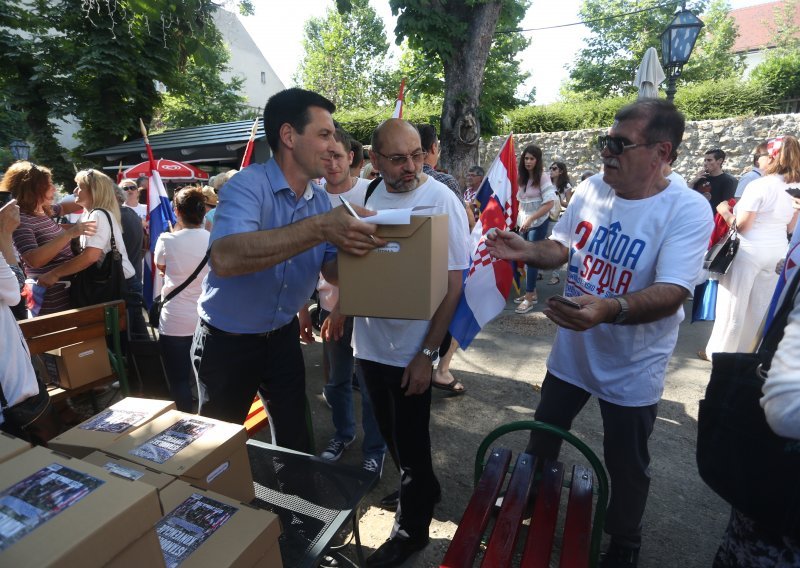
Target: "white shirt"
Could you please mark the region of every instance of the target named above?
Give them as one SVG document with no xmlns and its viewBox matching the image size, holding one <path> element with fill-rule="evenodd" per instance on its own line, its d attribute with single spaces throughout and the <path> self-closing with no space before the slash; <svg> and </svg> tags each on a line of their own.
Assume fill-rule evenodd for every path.
<svg viewBox="0 0 800 568">
<path fill-rule="evenodd" d="M 433 206 L 433 210 L 426 210 L 426 214 L 439 214 L 446 213 L 448 217 L 448 270 L 463 270 L 469 266 L 468 229 L 463 203 L 448 187 L 428 176 L 427 181 L 414 190 L 406 193 L 389 193 L 382 181 L 368 201 L 369 208 L 374 210 L 408 208 L 419 206 Z M 352 343 L 355 357 L 397 367 L 406 367 L 420 350 L 428 330 L 430 322 L 426 320 L 407 320 L 361 317 L 355 317 Z M 387 296 L 386 301 L 392 302 L 391 296 Z"/>
<path fill-rule="evenodd" d="M 108 211 L 108 217 L 99 209 L 95 209 L 90 212 L 85 211 L 81 214 L 80 221 L 84 221 L 91 220 L 96 221 L 96 233 L 91 236 L 84 235 L 80 237 L 80 243 L 83 248 L 90 247 L 101 249 L 101 254 L 97 264 L 101 264 L 106 255 L 111 249 L 111 244 L 112 226 L 117 250 L 121 253 L 124 275 L 127 280 L 135 275 L 135 270 L 128 258 L 127 252 L 123 238 L 122 230 L 112 211 Z M 109 226 L 108 221 L 109 217 L 113 225 Z"/>
<path fill-rule="evenodd" d="M 364 201 L 367 189 L 372 180 L 361 178 L 357 178 L 357 180 L 351 188 L 345 192 L 338 194 L 327 193 L 327 186 L 326 192 L 333 208 L 337 207 L 342 205 L 341 196 L 349 202 L 360 206 L 364 206 Z M 320 275 L 317 287 L 319 294 L 320 307 L 328 312 L 332 311 L 338 301 L 339 296 L 338 287 L 328 282 Z"/>
<path fill-rule="evenodd" d="M 0 355 L 2 362 L 0 366 L 0 385 L 10 407 L 38 393 L 38 385 L 34 370 L 31 364 L 30 356 L 27 344 L 10 308 L 18 304 L 20 300 L 19 282 L 6 261 L 0 253 Z M 0 425 L 3 421 L 3 415 L 0 411 Z"/>
<path fill-rule="evenodd" d="M 155 264 L 166 266 L 161 295 L 162 300 L 173 290 L 185 282 L 194 271 L 204 256 L 208 248 L 210 233 L 203 228 L 181 229 L 174 233 L 161 233 L 155 247 Z M 159 325 L 159 333 L 170 336 L 184 337 L 193 335 L 198 319 L 197 305 L 201 292 L 203 278 L 211 270 L 207 262 L 195 279 L 185 288 L 162 307 Z"/>
<path fill-rule="evenodd" d="M 127 203 L 122 206 L 133 209 L 142 220 L 145 220 L 147 215 L 147 205 L 139 203 L 135 206 L 128 206 Z"/>
<path fill-rule="evenodd" d="M 703 278 L 702 265 L 712 227 L 712 216 L 706 200 L 697 192 L 688 192 L 672 183 L 659 193 L 646 199 L 630 200 L 619 198 L 600 176 L 593 176 L 582 183 L 550 237 L 570 249 L 565 296 L 588 294 L 606 298 L 641 290 L 655 283 L 675 284 L 691 291 Z M 667 364 L 677 341 L 678 327 L 684 316 L 682 306 L 673 314 L 652 323 L 625 325 L 600 324 L 582 333 L 559 328 L 547 365 L 549 371 L 561 379 L 579 387 L 604 400 L 623 406 L 645 406 L 657 403 L 662 394 Z"/>
<path fill-rule="evenodd" d="M 779 174 L 773 174 L 755 180 L 748 184 L 733 210 L 734 216 L 743 211 L 755 212 L 755 219 L 747 231 L 741 234 L 741 246 L 756 248 L 775 246 L 785 247 L 787 243 L 787 225 L 791 220 L 794 213 L 792 197 L 785 190 L 791 186 L 783 181 L 783 176 Z M 791 184 L 796 187 L 800 184 Z"/>
<path fill-rule="evenodd" d="M 674 185 L 688 188 L 686 181 L 680 174 L 673 170 L 666 178 Z"/>
</svg>

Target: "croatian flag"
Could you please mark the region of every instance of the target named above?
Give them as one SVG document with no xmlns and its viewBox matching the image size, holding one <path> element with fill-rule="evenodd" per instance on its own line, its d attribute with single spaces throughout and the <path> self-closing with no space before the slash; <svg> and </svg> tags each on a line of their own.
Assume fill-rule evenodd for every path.
<svg viewBox="0 0 800 568">
<path fill-rule="evenodd" d="M 395 107 L 391 118 L 397 118 L 402 119 L 403 111 L 404 96 L 404 92 L 405 78 L 403 78 L 400 85 L 399 92 Z"/>
<path fill-rule="evenodd" d="M 147 195 L 147 204 L 148 212 L 147 217 L 149 240 L 149 250 L 145 253 L 143 287 L 143 297 L 146 307 L 149 309 L 153 301 L 161 292 L 161 279 L 154 262 L 154 251 L 159 236 L 164 232 L 171 232 L 176 220 L 166 191 L 157 169 L 156 164 L 143 122 L 140 118 L 140 126 L 143 136 L 149 160 L 151 173 L 149 179 Z"/>
<path fill-rule="evenodd" d="M 510 134 L 486 175 L 476 195 L 481 204 L 481 214 L 471 234 L 472 249 L 470 267 L 464 271 L 463 291 L 449 329 L 462 348 L 466 349 L 484 325 L 500 314 L 506 305 L 506 299 L 510 291 L 513 279 L 512 266 L 509 261 L 492 258 L 485 246 L 486 233 L 491 229 L 508 230 L 514 226 L 517 213 L 517 200 L 516 196 L 517 174 L 513 138 Z"/>
</svg>

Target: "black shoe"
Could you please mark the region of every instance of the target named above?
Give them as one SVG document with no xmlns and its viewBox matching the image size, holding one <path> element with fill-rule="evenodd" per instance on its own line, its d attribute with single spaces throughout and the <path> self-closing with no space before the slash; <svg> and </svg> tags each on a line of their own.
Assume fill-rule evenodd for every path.
<svg viewBox="0 0 800 568">
<path fill-rule="evenodd" d="M 394 491 L 381 499 L 379 503 L 379 507 L 385 510 L 390 511 L 396 511 L 399 504 L 399 491 Z M 434 503 L 438 504 L 441 500 L 441 491 L 439 490 L 436 494 L 434 498 Z"/>
<path fill-rule="evenodd" d="M 612 541 L 609 546 L 607 551 L 601 555 L 600 568 L 634 568 L 638 567 L 639 548 L 624 546 L 616 543 Z"/>
<path fill-rule="evenodd" d="M 373 568 L 389 568 L 403 565 L 411 555 L 427 546 L 429 542 L 429 537 L 419 538 L 404 538 L 397 536 L 386 541 L 370 556 L 366 559 L 366 565 Z"/>
</svg>

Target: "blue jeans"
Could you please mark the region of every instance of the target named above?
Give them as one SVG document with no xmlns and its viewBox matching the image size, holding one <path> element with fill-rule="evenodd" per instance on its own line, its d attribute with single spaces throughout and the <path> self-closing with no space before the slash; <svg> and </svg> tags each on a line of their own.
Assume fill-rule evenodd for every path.
<svg viewBox="0 0 800 568">
<path fill-rule="evenodd" d="M 159 335 L 159 344 L 172 398 L 176 403 L 177 409 L 183 412 L 195 412 L 194 404 L 191 391 L 191 382 L 194 378 L 191 365 L 191 354 L 192 336 L 177 336 Z"/>
<path fill-rule="evenodd" d="M 542 224 L 537 227 L 530 229 L 523 235 L 526 240 L 530 242 L 540 241 L 547 237 L 547 232 L 550 222 L 549 217 Z M 530 264 L 526 264 L 527 268 L 526 277 L 526 293 L 532 293 L 536 291 L 536 285 L 538 274 L 538 267 L 534 266 Z"/>
<path fill-rule="evenodd" d="M 353 403 L 352 379 L 354 368 L 354 361 L 351 341 L 353 326 L 353 317 L 346 317 L 343 336 L 339 340 L 331 341 L 323 341 L 323 349 L 329 363 L 329 375 L 324 390 L 325 397 L 332 409 L 332 415 L 335 431 L 334 437 L 338 440 L 346 442 L 354 438 L 356 425 Z M 386 446 L 375 418 L 371 400 L 365 385 L 360 366 L 356 366 L 356 374 L 361 390 L 362 426 L 364 433 L 362 448 L 364 459 L 379 458 L 386 452 Z M 330 313 L 322 309 L 320 315 L 323 323 Z"/>
</svg>

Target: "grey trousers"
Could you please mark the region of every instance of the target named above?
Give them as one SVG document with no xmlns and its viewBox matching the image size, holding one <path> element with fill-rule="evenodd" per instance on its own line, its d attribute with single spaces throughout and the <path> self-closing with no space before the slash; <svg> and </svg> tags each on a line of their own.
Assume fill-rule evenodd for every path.
<svg viewBox="0 0 800 568">
<path fill-rule="evenodd" d="M 620 545 L 639 548 L 641 542 L 641 526 L 650 484 L 648 440 L 652 432 L 657 413 L 657 404 L 641 407 L 626 407 L 599 400 L 604 432 L 604 459 L 610 479 L 611 496 L 604 530 Z M 570 431 L 574 419 L 591 396 L 587 391 L 565 382 L 548 371 L 542 385 L 540 402 L 534 416 L 536 420 L 546 422 Z M 561 439 L 544 433 L 532 432 L 527 451 L 543 459 L 557 459 L 561 446 Z"/>
</svg>

